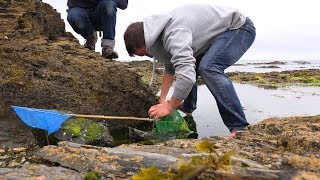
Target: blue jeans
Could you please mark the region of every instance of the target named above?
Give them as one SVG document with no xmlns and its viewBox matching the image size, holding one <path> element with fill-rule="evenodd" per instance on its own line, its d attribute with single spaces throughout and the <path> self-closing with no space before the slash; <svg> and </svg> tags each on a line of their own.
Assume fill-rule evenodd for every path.
<svg viewBox="0 0 320 180">
<path fill-rule="evenodd" d="M 116 19 L 117 9 L 114 0 L 101 0 L 98 5 L 94 8 L 87 9 L 78 7 L 68 9 L 68 14 L 67 19 L 70 24 L 74 30 L 76 32 L 82 36 L 83 38 L 88 39 L 95 35 L 96 35 L 96 31 L 103 31 L 103 39 L 114 40 L 115 34 Z"/>
<path fill-rule="evenodd" d="M 251 20 L 247 17 L 245 24 L 238 29 L 226 31 L 227 32 L 222 33 L 215 38 L 211 44 L 211 46 L 205 54 L 201 57 L 196 57 L 198 65 L 196 70 L 201 77 L 214 97 L 216 101 L 219 111 L 224 123 L 228 128 L 230 132 L 237 130 L 241 130 L 250 124 L 246 120 L 246 118 L 242 106 L 231 81 L 228 76 L 224 73 L 224 70 L 238 61 L 241 57 L 249 48 L 253 44 L 256 34 L 255 28 Z M 190 93 L 183 103 L 183 108 L 187 111 L 191 112 L 196 109 L 197 95 L 197 84 L 196 82 Z"/>
</svg>

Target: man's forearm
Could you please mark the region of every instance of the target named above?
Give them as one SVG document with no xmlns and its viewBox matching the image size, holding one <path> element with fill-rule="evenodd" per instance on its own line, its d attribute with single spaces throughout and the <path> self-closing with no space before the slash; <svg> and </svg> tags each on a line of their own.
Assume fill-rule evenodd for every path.
<svg viewBox="0 0 320 180">
<path fill-rule="evenodd" d="M 160 96 L 160 103 L 164 103 L 166 101 L 166 97 L 170 88 L 172 84 L 174 79 L 174 75 L 166 73 L 164 73 L 163 76 L 162 80 L 162 84 Z"/>
<path fill-rule="evenodd" d="M 182 100 L 180 99 L 178 99 L 173 96 L 171 96 L 171 99 L 169 101 L 169 105 L 173 111 L 175 109 L 181 104 Z"/>
<path fill-rule="evenodd" d="M 160 98 L 160 103 L 162 103 L 166 102 L 166 97 L 171 86 L 174 80 L 174 75 L 169 74 L 164 72 L 162 82 L 162 86 Z M 183 101 L 179 99 L 178 99 L 173 96 L 172 96 L 169 101 L 169 105 L 170 105 L 172 109 L 176 109 L 178 105 Z"/>
</svg>

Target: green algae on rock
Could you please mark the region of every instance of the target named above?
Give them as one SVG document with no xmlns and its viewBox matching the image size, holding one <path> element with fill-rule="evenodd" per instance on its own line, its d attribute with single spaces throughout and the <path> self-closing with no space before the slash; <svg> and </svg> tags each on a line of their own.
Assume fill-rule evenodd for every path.
<svg viewBox="0 0 320 180">
<path fill-rule="evenodd" d="M 303 86 L 320 86 L 320 70 L 293 70 L 293 71 L 271 72 L 263 73 L 241 72 L 230 72 L 226 74 L 233 80 L 233 81 L 241 83 L 248 83 L 259 86 L 260 87 L 268 88 L 272 87 L 274 88 L 288 86 L 294 86 L 298 85 Z"/>
<path fill-rule="evenodd" d="M 84 180 L 100 180 L 101 178 L 101 177 L 98 173 L 94 171 L 89 171 L 91 172 L 88 172 L 84 178 Z"/>
<path fill-rule="evenodd" d="M 310 84 L 316 86 L 320 86 L 320 78 L 318 77 L 291 77 L 290 80 L 299 82 L 304 83 Z"/>
<path fill-rule="evenodd" d="M 114 146 L 114 142 L 113 138 L 110 134 L 108 128 L 101 123 L 93 122 L 88 120 L 84 118 L 71 118 L 67 120 L 66 120 L 59 131 L 54 134 L 57 139 L 62 140 L 66 140 L 83 144 L 87 144 L 101 146 Z"/>
</svg>

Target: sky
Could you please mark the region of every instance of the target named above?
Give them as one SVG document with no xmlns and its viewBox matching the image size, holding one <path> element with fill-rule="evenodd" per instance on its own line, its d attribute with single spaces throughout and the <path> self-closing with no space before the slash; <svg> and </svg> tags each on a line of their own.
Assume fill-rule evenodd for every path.
<svg viewBox="0 0 320 180">
<path fill-rule="evenodd" d="M 137 21 L 141 21 L 146 17 L 155 14 L 163 13 L 171 10 L 180 5 L 192 3 L 212 3 L 230 6 L 238 9 L 251 19 L 254 23 L 257 31 L 256 39 L 254 43 L 241 59 L 242 60 L 304 60 L 308 61 L 313 60 L 320 60 L 320 21 L 319 0 L 230 0 L 129 0 L 128 8 L 125 10 L 118 9 L 117 16 L 116 35 L 115 39 L 116 41 L 115 50 L 118 52 L 120 61 L 126 61 L 150 59 L 146 57 L 129 57 L 126 51 L 123 38 L 124 32 L 129 24 Z M 85 41 L 81 36 L 74 32 L 66 20 L 67 15 L 66 11 L 67 7 L 67 0 L 43 0 L 43 2 L 49 3 L 60 13 L 66 24 L 66 30 L 73 33 L 79 40 L 82 45 Z M 96 52 L 101 52 L 100 41 L 98 41 L 96 48 Z"/>
</svg>

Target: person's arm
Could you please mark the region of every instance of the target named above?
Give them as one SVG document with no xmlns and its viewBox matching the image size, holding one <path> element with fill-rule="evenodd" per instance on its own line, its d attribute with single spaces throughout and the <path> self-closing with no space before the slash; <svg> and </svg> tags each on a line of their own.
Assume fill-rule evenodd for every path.
<svg viewBox="0 0 320 180">
<path fill-rule="evenodd" d="M 195 59 L 193 56 L 193 51 L 191 47 L 192 43 L 192 34 L 190 29 L 186 28 L 177 28 L 165 33 L 164 38 L 164 48 L 169 51 L 172 56 L 171 61 L 174 72 L 176 76 L 176 81 L 173 93 L 168 103 L 164 103 L 166 96 L 172 82 L 169 84 L 169 80 L 163 79 L 165 81 L 162 88 L 164 89 L 164 91 L 160 98 L 160 104 L 154 105 L 149 109 L 149 113 L 150 117 L 156 120 L 162 117 L 170 114 L 173 110 L 177 108 L 182 101 L 187 97 L 191 90 L 196 80 L 195 65 Z M 165 68 L 165 72 L 170 69 Z M 166 78 L 170 77 L 163 77 Z"/>
<path fill-rule="evenodd" d="M 169 101 L 166 100 L 166 97 L 169 90 L 171 86 L 175 76 L 170 74 L 164 73 L 163 79 L 162 80 L 162 84 L 160 98 L 160 104 L 164 104 L 168 106 L 164 108 L 170 110 L 169 114 L 180 105 L 180 103 L 184 100 L 180 99 L 175 98 L 177 97 L 171 96 L 171 97 Z"/>
<path fill-rule="evenodd" d="M 195 67 L 196 60 L 193 56 L 192 41 L 192 31 L 188 28 L 175 28 L 165 33 L 164 38 L 164 47 L 172 56 L 170 61 L 175 72 L 176 78 L 175 85 L 172 96 L 173 96 L 177 99 L 183 100 L 187 97 L 191 90 L 196 80 L 196 76 Z"/>
<path fill-rule="evenodd" d="M 163 74 L 162 83 L 160 97 L 160 103 L 166 103 L 166 98 L 169 90 L 174 80 L 174 74 L 170 74 L 165 72 Z"/>
<path fill-rule="evenodd" d="M 166 70 L 163 74 L 161 90 L 159 104 L 152 106 L 149 110 L 149 116 L 155 120 L 159 120 L 158 119 L 171 113 L 175 108 L 175 101 L 171 98 L 169 102 L 166 101 L 166 98 L 169 90 L 174 80 L 175 75 L 170 73 L 167 73 Z M 181 102 L 180 100 L 178 104 L 177 107 Z"/>
</svg>

